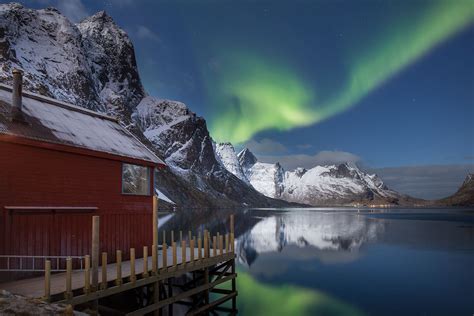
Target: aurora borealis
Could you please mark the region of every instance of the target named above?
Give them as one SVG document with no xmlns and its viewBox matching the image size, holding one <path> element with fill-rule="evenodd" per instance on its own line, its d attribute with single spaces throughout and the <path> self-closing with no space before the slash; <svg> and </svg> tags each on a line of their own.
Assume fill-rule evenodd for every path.
<svg viewBox="0 0 474 316">
<path fill-rule="evenodd" d="M 265 129 L 287 130 L 292 128 L 314 124 L 331 117 L 355 105 L 365 96 L 454 34 L 474 22 L 474 10 L 472 2 L 464 1 L 453 2 L 441 1 L 430 5 L 414 19 L 403 23 L 399 22 L 392 25 L 382 25 L 383 35 L 374 40 L 374 44 L 355 52 L 349 62 L 349 68 L 345 76 L 340 78 L 345 83 L 331 96 L 323 99 L 317 98 L 317 87 L 311 88 L 295 73 L 285 67 L 284 63 L 272 63 L 264 56 L 233 52 L 228 60 L 224 60 L 225 69 L 219 70 L 226 75 L 211 83 L 212 91 L 210 98 L 218 114 L 214 116 L 210 123 L 212 136 L 219 141 L 230 141 L 234 143 L 241 143 L 248 140 L 257 133 Z"/>
<path fill-rule="evenodd" d="M 254 153 L 266 162 L 294 161 L 285 168 L 293 168 L 301 162 L 307 167 L 323 153 L 331 153 L 333 164 L 348 157 L 358 157 L 362 163 L 375 171 L 384 168 L 406 168 L 406 174 L 393 181 L 387 177 L 388 185 L 394 189 L 405 190 L 399 183 L 407 183 L 409 174 L 415 178 L 414 189 L 406 193 L 425 198 L 440 198 L 455 192 L 467 172 L 474 172 L 474 27 L 474 2 L 470 0 L 368 0 L 346 1 L 312 0 L 194 0 L 136 0 L 97 1 L 89 0 L 46 0 L 42 1 L 20 0 L 24 5 L 36 8 L 57 6 L 75 20 L 105 9 L 118 25 L 126 31 L 133 43 L 142 83 L 149 95 L 183 102 L 196 114 L 205 118 L 211 137 L 217 142 L 230 141 L 239 149 L 250 144 L 264 144 L 264 151 L 254 148 Z M 456 173 L 455 181 L 447 177 L 421 184 L 410 167 L 431 168 L 433 175 Z M 446 166 L 459 171 L 445 172 Z M 273 153 L 268 150 L 271 144 L 275 144 Z"/>
</svg>

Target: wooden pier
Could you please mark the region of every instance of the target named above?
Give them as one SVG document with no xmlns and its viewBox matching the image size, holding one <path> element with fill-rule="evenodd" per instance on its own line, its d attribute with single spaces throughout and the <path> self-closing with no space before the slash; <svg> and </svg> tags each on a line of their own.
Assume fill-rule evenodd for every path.
<svg viewBox="0 0 474 316">
<path fill-rule="evenodd" d="M 233 315 L 237 313 L 236 299 L 237 295 L 236 282 L 233 217 L 231 214 L 229 233 L 212 235 L 206 230 L 195 237 L 190 231 L 186 237 L 180 232 L 179 244 L 174 238 L 174 231 L 170 232 L 171 247 L 167 245 L 165 233 L 162 244 L 158 246 L 158 219 L 156 202 L 153 217 L 153 245 L 151 249 L 151 256 L 148 256 L 148 247 L 144 245 L 142 258 L 135 258 L 135 249 L 130 249 L 130 260 L 122 261 L 120 249 L 116 253 L 116 263 L 107 263 L 107 253 L 99 253 L 99 217 L 94 215 L 92 226 L 92 244 L 91 255 L 86 255 L 84 269 L 73 270 L 71 258 L 66 259 L 66 272 L 51 274 L 51 261 L 45 260 L 45 277 L 37 277 L 0 284 L 0 288 L 13 293 L 69 305 L 80 310 L 86 308 L 96 314 L 101 309 L 100 300 L 129 292 L 136 296 L 137 303 L 132 310 L 127 310 L 125 315 L 143 315 L 151 313 L 155 315 L 173 314 L 173 304 L 182 306 L 180 310 L 186 310 L 185 315 L 205 314 L 214 310 L 223 311 Z M 230 307 L 220 306 L 227 301 L 231 301 Z"/>
</svg>

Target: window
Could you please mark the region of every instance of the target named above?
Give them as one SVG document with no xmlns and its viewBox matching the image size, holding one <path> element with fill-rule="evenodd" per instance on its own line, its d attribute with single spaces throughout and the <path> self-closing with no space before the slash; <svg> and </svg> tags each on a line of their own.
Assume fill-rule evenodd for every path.
<svg viewBox="0 0 474 316">
<path fill-rule="evenodd" d="M 122 163 L 122 194 L 146 195 L 150 195 L 150 173 L 148 167 L 130 164 Z"/>
</svg>

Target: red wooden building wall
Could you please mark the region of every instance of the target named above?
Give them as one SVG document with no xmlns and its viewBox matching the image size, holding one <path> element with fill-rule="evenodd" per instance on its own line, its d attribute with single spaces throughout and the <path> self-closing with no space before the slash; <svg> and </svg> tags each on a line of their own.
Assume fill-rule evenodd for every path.
<svg viewBox="0 0 474 316">
<path fill-rule="evenodd" d="M 97 157 L 85 152 L 83 154 L 10 142 L 0 141 L 0 254 L 35 255 L 85 255 L 90 253 L 91 245 L 91 224 L 93 215 L 100 215 L 100 251 L 108 251 L 110 260 L 114 260 L 115 250 L 121 249 L 127 258 L 130 247 L 135 247 L 139 257 L 144 245 L 151 246 L 152 240 L 152 196 L 125 195 L 121 193 L 122 162 L 115 157 Z M 97 210 L 90 211 L 72 210 L 43 211 L 35 210 L 22 211 L 16 210 L 7 210 L 5 206 L 64 207 L 97 207 Z"/>
</svg>

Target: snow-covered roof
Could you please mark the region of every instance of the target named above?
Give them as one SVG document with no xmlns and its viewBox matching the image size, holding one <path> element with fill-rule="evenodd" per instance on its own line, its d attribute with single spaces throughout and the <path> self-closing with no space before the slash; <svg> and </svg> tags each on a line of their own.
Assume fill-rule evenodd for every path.
<svg viewBox="0 0 474 316">
<path fill-rule="evenodd" d="M 119 123 L 115 118 L 33 93 L 23 91 L 22 104 L 22 111 L 28 125 L 9 120 L 9 115 L 11 104 L 12 87 L 0 84 L 0 134 L 7 134 L 47 142 L 82 148 L 145 161 L 164 165 L 164 162 Z"/>
</svg>

